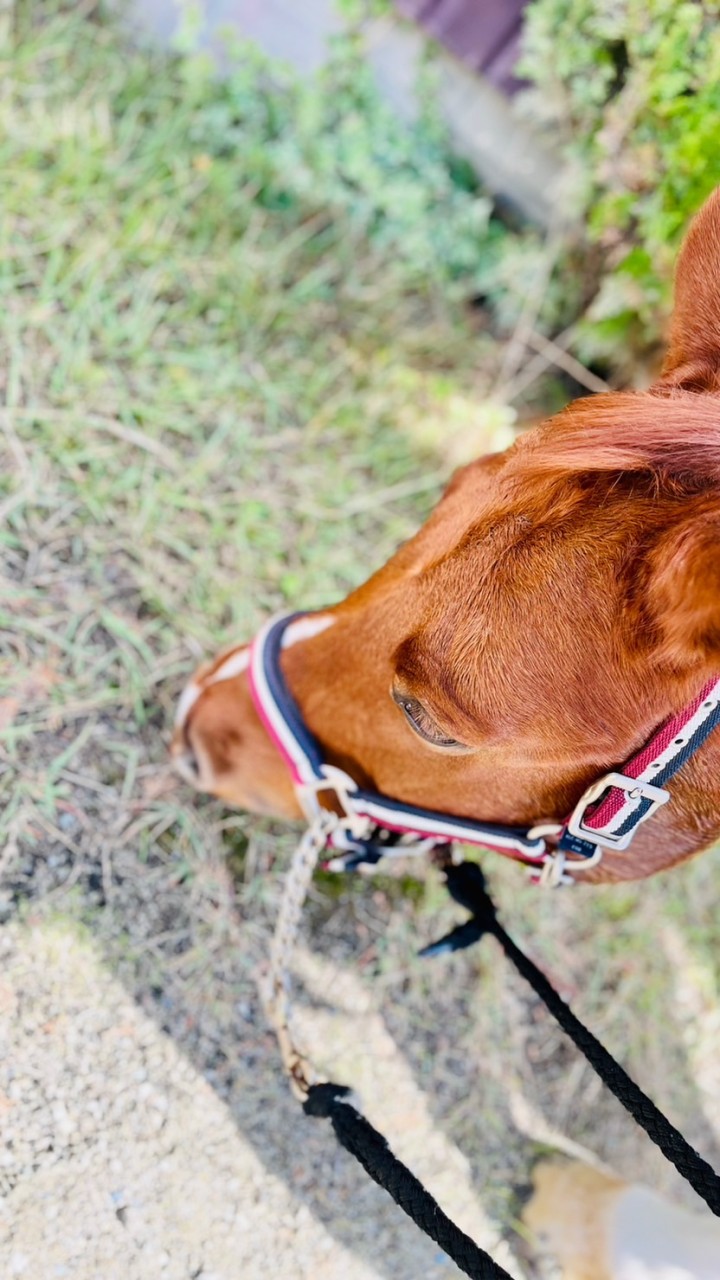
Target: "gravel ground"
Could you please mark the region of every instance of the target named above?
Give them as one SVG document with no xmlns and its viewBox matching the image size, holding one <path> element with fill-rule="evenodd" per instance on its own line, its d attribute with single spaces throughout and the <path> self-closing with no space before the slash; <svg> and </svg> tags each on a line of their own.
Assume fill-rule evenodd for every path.
<svg viewBox="0 0 720 1280">
<path fill-rule="evenodd" d="M 450 1280 L 456 1271 L 335 1143 L 327 1125 L 306 1119 L 288 1092 L 256 992 L 293 836 L 279 825 L 256 823 L 189 794 L 166 770 L 161 733 L 151 723 L 131 740 L 122 721 L 96 720 L 83 736 L 72 762 L 56 827 L 36 808 L 24 833 L 6 845 L 0 875 L 0 1108 L 4 1143 L 0 1159 L 0 1275 L 35 1280 L 157 1280 L 248 1280 L 268 1274 L 336 1280 Z M 526 1184 L 538 1153 L 586 1148 L 623 1174 L 692 1204 L 692 1195 L 597 1081 L 489 943 L 447 960 L 422 965 L 413 953 L 459 919 L 432 870 L 418 865 L 372 880 L 317 877 L 308 902 L 295 976 L 298 1036 L 322 1073 L 355 1086 L 370 1117 L 453 1217 L 519 1280 L 550 1280 L 552 1266 L 532 1259 L 517 1232 L 518 1185 Z M 630 890 L 546 896 L 525 888 L 516 868 L 488 858 L 494 889 L 512 933 L 536 956 L 563 994 L 714 1165 L 720 1163 L 717 992 L 712 949 L 717 852 L 674 874 L 672 886 L 682 907 L 667 901 L 661 881 Z M 62 748 L 51 731 L 35 737 L 23 767 L 39 777 Z M 133 741 L 126 770 L 113 764 Z"/>
<path fill-rule="evenodd" d="M 28 1280 L 157 1280 L 248 1280 L 268 1274 L 335 1280 L 452 1280 L 455 1270 L 336 1144 L 326 1124 L 307 1120 L 287 1090 L 256 993 L 292 836 L 281 828 L 247 821 L 187 795 L 162 764 L 162 738 L 149 725 L 137 745 L 159 761 L 111 777 L 115 730 L 98 722 L 74 759 L 73 786 L 58 828 L 6 846 L 0 884 L 0 1112 L 0 1275 Z M 532 1259 L 517 1231 L 518 1193 L 539 1153 L 588 1149 L 624 1174 L 692 1204 L 692 1195 L 596 1081 L 489 944 L 446 961 L 422 966 L 413 952 L 459 918 L 430 872 L 416 865 L 415 878 L 317 879 L 308 903 L 295 974 L 297 1036 L 322 1073 L 355 1086 L 369 1116 L 452 1216 L 519 1280 L 550 1280 L 551 1263 Z M 672 881 L 685 898 L 683 917 L 662 913 L 656 887 L 642 887 L 628 922 L 601 915 L 622 905 L 617 893 L 548 897 L 522 889 L 515 868 L 492 861 L 492 880 L 512 931 L 707 1158 L 718 1164 L 717 1000 L 714 976 L 698 930 L 711 898 L 717 855 L 707 855 Z M 591 969 L 601 939 L 623 981 L 615 993 Z"/>
<path fill-rule="evenodd" d="M 73 1277 L 132 1280 L 236 1280 L 271 1274 L 318 1280 L 457 1276 L 456 1270 L 334 1146 L 328 1129 L 299 1115 L 272 1070 L 244 1096 L 241 1081 L 230 1108 L 106 970 L 95 947 L 76 930 L 49 922 L 7 927 L 0 940 L 0 1026 L 1 1042 L 0 1105 L 6 1147 L 0 1159 L 0 1275 L 33 1280 Z M 303 952 L 299 959 L 308 988 L 333 995 L 301 1019 L 302 1028 L 342 1068 L 350 1069 L 360 1026 L 366 1051 L 361 1087 L 372 1118 L 393 1130 L 397 1150 L 478 1238 L 495 1247 L 497 1239 L 472 1190 L 467 1161 L 436 1129 L 408 1069 L 355 977 Z M 281 1161 L 291 1177 L 283 1181 L 259 1158 L 264 1132 L 269 1163 Z M 512 1264 L 508 1248 L 500 1246 L 497 1258 Z M 242 1133 L 246 1126 L 255 1132 L 253 1144 Z M 313 1176 L 317 1161 L 323 1165 L 323 1177 Z M 332 1233 L 320 1219 L 332 1215 Z"/>
</svg>

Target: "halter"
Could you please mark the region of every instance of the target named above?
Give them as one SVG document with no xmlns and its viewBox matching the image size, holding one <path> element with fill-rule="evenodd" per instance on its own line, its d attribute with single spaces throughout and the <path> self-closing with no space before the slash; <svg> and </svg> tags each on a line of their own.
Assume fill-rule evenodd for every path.
<svg viewBox="0 0 720 1280">
<path fill-rule="evenodd" d="M 599 863 L 605 849 L 624 850 L 629 846 L 638 827 L 671 798 L 665 785 L 702 745 L 720 721 L 720 677 L 711 679 L 688 706 L 662 724 L 644 748 L 624 765 L 622 772 L 607 772 L 585 791 L 567 821 L 539 823 L 529 828 L 479 822 L 404 803 L 374 791 L 363 789 L 344 771 L 325 762 L 319 744 L 309 730 L 289 689 L 280 665 L 283 632 L 304 614 L 294 613 L 271 620 L 256 636 L 251 648 L 249 682 L 256 709 L 290 771 L 298 799 L 309 824 L 322 846 L 340 853 L 326 864 L 330 870 L 348 870 L 394 854 L 425 853 L 438 844 L 464 843 L 489 848 L 528 864 L 536 881 L 549 885 L 572 883 L 573 875 Z M 332 809 L 321 803 L 321 796 L 329 799 Z M 575 855 L 566 870 L 567 854 Z"/>
</svg>

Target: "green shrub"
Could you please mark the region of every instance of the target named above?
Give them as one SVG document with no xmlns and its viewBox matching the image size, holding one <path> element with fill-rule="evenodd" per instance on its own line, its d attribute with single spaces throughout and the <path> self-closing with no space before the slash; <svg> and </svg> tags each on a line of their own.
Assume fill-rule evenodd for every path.
<svg viewBox="0 0 720 1280">
<path fill-rule="evenodd" d="M 212 157 L 234 158 L 243 177 L 253 184 L 257 204 L 278 214 L 286 210 L 291 220 L 323 212 L 326 219 L 340 217 L 419 284 L 434 284 L 460 298 L 473 293 L 495 238 L 489 224 L 492 204 L 466 169 L 450 156 L 442 131 L 428 113 L 409 126 L 381 100 L 362 52 L 361 37 L 348 34 L 336 39 L 328 65 L 305 81 L 249 44 L 237 43 L 232 50 L 231 72 L 222 83 L 213 79 L 203 57 L 185 59 L 184 73 L 196 86 L 201 107 L 195 132 L 198 148 Z"/>
<path fill-rule="evenodd" d="M 577 353 L 587 360 L 600 358 L 626 373 L 642 354 L 652 356 L 660 345 L 670 309 L 672 274 L 678 245 L 690 217 L 720 180 L 720 4 L 711 0 L 536 0 L 528 7 L 521 72 L 533 83 L 525 102 L 533 117 L 549 126 L 578 172 L 577 212 L 583 225 L 587 261 L 594 264 L 596 294 L 578 329 Z"/>
</svg>

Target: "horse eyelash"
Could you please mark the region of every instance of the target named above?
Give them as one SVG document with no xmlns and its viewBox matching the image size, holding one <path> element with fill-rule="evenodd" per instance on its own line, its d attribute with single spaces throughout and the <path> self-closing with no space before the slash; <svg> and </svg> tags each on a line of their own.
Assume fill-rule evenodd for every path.
<svg viewBox="0 0 720 1280">
<path fill-rule="evenodd" d="M 463 746 L 457 739 L 442 736 L 435 722 L 419 700 L 409 695 L 404 695 L 393 691 L 393 699 L 402 711 L 411 726 L 423 740 L 437 746 Z M 424 717 L 431 728 L 426 729 L 421 722 Z"/>
</svg>

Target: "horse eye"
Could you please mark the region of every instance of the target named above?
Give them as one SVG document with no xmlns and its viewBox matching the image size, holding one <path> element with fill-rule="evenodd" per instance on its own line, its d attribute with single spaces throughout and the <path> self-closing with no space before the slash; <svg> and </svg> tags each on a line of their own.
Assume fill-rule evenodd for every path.
<svg viewBox="0 0 720 1280">
<path fill-rule="evenodd" d="M 419 700 L 409 695 L 393 689 L 392 694 L 393 699 L 404 715 L 410 726 L 421 738 L 435 746 L 446 747 L 456 747 L 464 745 L 457 740 L 445 735 Z"/>
</svg>

